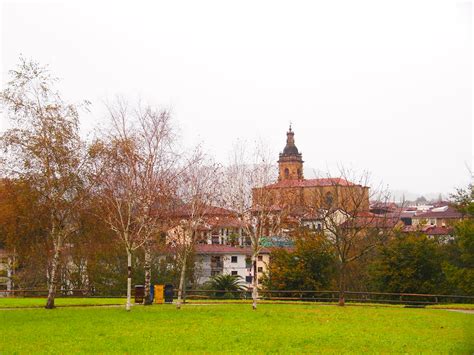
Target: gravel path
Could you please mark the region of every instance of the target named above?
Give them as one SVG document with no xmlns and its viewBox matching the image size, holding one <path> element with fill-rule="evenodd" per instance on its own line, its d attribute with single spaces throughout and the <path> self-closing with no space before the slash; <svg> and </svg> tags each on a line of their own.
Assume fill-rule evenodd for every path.
<svg viewBox="0 0 474 355">
<path fill-rule="evenodd" d="M 468 314 L 474 314 L 474 310 L 469 310 L 453 309 L 442 309 L 445 310 L 455 312 L 463 313 Z"/>
</svg>

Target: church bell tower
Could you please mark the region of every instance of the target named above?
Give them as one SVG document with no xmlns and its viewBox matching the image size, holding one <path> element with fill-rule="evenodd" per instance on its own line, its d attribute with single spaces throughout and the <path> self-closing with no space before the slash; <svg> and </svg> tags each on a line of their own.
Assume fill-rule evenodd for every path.
<svg viewBox="0 0 474 355">
<path fill-rule="evenodd" d="M 289 130 L 287 133 L 287 140 L 286 145 L 282 153 L 279 154 L 279 158 L 278 162 L 279 166 L 279 181 L 288 180 L 299 180 L 303 179 L 303 164 L 302 155 L 303 154 L 299 153 L 294 141 L 294 133 L 290 124 Z"/>
</svg>

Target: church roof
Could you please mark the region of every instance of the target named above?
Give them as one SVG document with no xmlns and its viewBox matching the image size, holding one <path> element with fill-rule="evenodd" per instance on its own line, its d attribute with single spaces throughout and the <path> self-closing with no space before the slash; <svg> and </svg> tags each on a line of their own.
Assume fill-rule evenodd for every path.
<svg viewBox="0 0 474 355">
<path fill-rule="evenodd" d="M 299 187 L 310 187 L 333 186 L 355 186 L 356 184 L 341 178 L 319 178 L 317 179 L 311 179 L 289 180 L 282 180 L 276 183 L 269 185 L 265 186 L 265 188 L 276 188 Z"/>
<path fill-rule="evenodd" d="M 285 155 L 299 155 L 299 152 L 296 146 L 294 145 L 286 145 L 284 149 L 282 154 Z"/>
</svg>

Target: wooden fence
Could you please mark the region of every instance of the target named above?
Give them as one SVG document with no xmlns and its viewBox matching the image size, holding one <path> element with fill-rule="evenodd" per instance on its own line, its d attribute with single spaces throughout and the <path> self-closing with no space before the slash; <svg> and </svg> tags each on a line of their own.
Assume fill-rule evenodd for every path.
<svg viewBox="0 0 474 355">
<path fill-rule="evenodd" d="M 413 305 L 428 305 L 454 303 L 474 304 L 474 296 L 431 294 L 404 293 L 369 292 L 351 291 L 345 291 L 345 298 L 346 302 L 368 303 L 379 303 Z M 315 302 L 328 302 L 330 303 L 338 301 L 339 292 L 334 290 L 259 290 L 259 299 L 269 301 Z M 188 289 L 184 292 L 186 300 L 210 300 L 250 300 L 252 296 L 249 290 L 234 291 L 216 290 Z M 46 297 L 49 291 L 45 289 L 22 289 L 18 290 L 0 290 L 0 297 Z M 111 298 L 126 297 L 124 296 L 117 296 L 97 295 L 91 294 L 89 290 L 72 290 L 62 291 L 58 290 L 57 297 L 72 297 Z M 177 296 L 177 290 L 175 289 L 174 295 Z"/>
</svg>

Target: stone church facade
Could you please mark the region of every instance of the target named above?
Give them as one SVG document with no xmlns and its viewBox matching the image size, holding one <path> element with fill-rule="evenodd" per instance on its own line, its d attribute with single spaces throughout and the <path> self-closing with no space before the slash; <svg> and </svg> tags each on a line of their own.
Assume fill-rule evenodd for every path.
<svg viewBox="0 0 474 355">
<path fill-rule="evenodd" d="M 303 161 L 302 156 L 295 144 L 294 133 L 290 125 L 287 135 L 286 145 L 279 155 L 278 166 L 278 182 L 253 190 L 253 200 L 254 206 L 264 206 L 276 209 L 286 209 L 291 216 L 302 218 L 317 214 L 318 210 L 324 209 L 341 210 L 348 212 L 352 210 L 363 211 L 369 211 L 369 187 L 351 182 L 341 177 L 318 178 L 314 179 L 305 179 L 303 173 Z"/>
</svg>

